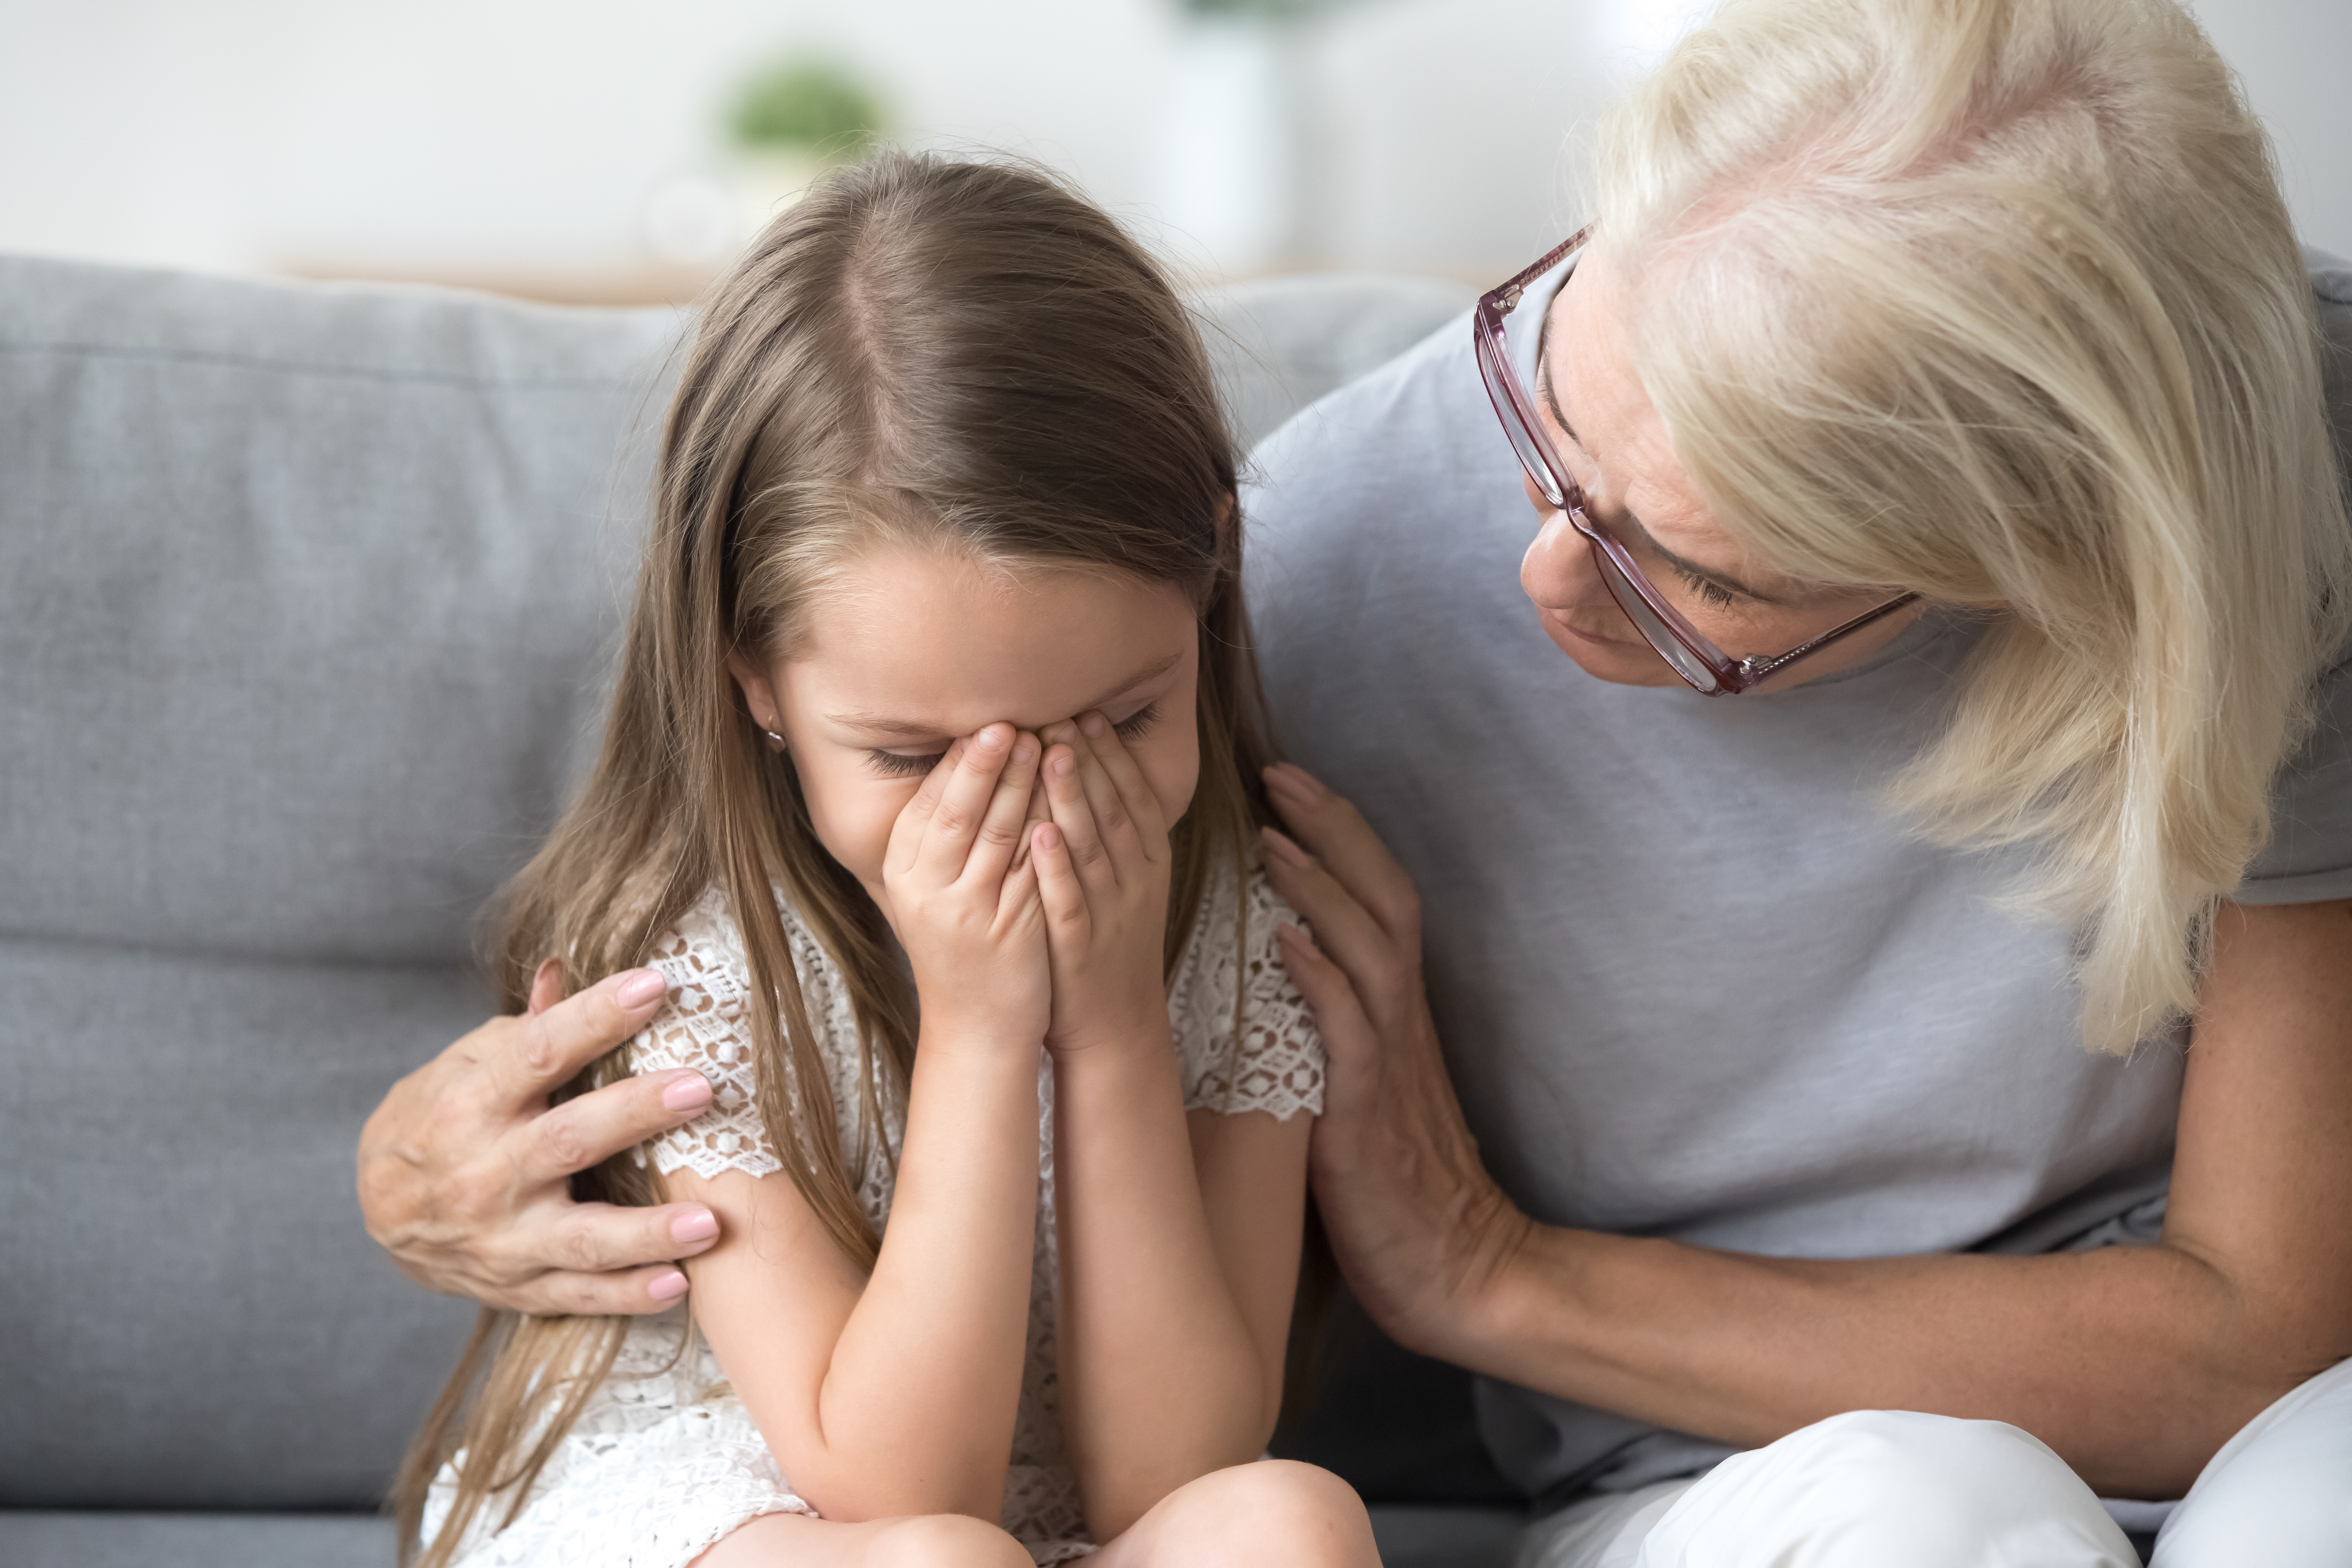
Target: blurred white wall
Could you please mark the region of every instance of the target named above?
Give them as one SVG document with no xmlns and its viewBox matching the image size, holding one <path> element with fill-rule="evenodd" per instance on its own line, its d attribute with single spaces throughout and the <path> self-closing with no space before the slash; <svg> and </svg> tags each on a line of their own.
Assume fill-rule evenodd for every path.
<svg viewBox="0 0 2352 1568">
<path fill-rule="evenodd" d="M 236 270 L 465 278 L 617 274 L 646 263 L 646 210 L 656 193 L 721 157 L 716 111 L 744 71 L 790 45 L 823 47 L 863 71 L 885 94 L 902 133 L 1024 152 L 1060 166 L 1202 271 L 1265 263 L 1218 256 L 1199 232 L 1168 232 L 1170 174 L 1163 127 L 1181 108 L 1183 29 L 1170 0 L 0 0 L 0 247 Z M 1360 0 L 1307 26 L 1292 63 L 1307 140 L 1297 265 L 1433 271 L 1477 279 L 1515 268 L 1576 216 L 1562 146 L 1618 85 L 1672 38 L 1703 0 Z M 2352 0 L 2203 0 L 2201 13 L 2277 137 L 2290 199 L 2310 240 L 2352 254 L 2352 167 L 2341 105 L 2352 86 Z"/>
</svg>

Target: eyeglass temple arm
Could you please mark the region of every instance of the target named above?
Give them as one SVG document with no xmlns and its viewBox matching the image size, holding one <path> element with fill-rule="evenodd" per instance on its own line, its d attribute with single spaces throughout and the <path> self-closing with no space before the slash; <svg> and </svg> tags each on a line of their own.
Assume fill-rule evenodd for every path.
<svg viewBox="0 0 2352 1568">
<path fill-rule="evenodd" d="M 1810 654 L 1920 599 L 1916 592 L 1906 593 L 1878 605 L 1783 653 L 1768 659 L 1742 658 L 1738 668 L 1749 685 L 1757 683 Z"/>
</svg>

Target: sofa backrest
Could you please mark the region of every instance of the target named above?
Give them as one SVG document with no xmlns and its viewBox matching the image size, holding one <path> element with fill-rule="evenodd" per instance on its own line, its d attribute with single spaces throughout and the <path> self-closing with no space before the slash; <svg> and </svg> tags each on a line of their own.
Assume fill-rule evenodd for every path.
<svg viewBox="0 0 2352 1568">
<path fill-rule="evenodd" d="M 0 1225 L 15 1263 L 0 1279 L 0 1506 L 328 1509 L 373 1506 L 470 1322 L 470 1308 L 410 1286 L 364 1237 L 351 1189 L 358 1126 L 391 1082 L 479 1020 L 489 1001 L 474 960 L 476 910 L 543 833 L 596 740 L 603 670 L 626 600 L 664 377 L 686 321 L 673 311 L 554 310 L 424 290 L 281 285 L 0 257 Z M 1401 351 L 1463 309 L 1466 289 L 1413 279 L 1333 279 L 1259 283 L 1199 301 L 1236 425 L 1253 441 L 1301 404 Z"/>
</svg>

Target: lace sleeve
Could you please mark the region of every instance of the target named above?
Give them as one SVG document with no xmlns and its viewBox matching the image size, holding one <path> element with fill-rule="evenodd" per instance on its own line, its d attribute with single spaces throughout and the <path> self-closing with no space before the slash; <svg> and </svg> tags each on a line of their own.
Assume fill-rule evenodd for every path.
<svg viewBox="0 0 2352 1568">
<path fill-rule="evenodd" d="M 1282 965 L 1275 932 L 1279 923 L 1305 924 L 1269 886 L 1262 871 L 1253 868 L 1237 901 L 1231 872 L 1213 879 L 1171 992 L 1171 1022 L 1181 1058 L 1185 1110 L 1208 1109 L 1225 1115 L 1262 1110 L 1285 1121 L 1299 1111 L 1319 1116 L 1323 1107 L 1324 1049 L 1307 1005 Z M 1236 903 L 1243 924 L 1235 940 Z"/>
<path fill-rule="evenodd" d="M 749 969 L 739 935 L 715 890 L 693 906 L 656 943 L 649 963 L 663 973 L 670 988 L 663 1006 L 633 1042 L 632 1069 L 639 1074 L 689 1066 L 702 1072 L 714 1087 L 712 1106 L 698 1118 L 652 1141 L 654 1166 L 665 1174 L 685 1167 L 708 1179 L 730 1169 L 761 1176 L 782 1169 L 758 1110 L 748 1005 Z"/>
</svg>

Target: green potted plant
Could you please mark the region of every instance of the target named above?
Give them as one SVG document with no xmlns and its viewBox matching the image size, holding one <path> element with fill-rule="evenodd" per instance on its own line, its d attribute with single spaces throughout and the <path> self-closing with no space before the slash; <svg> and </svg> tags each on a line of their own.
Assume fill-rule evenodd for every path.
<svg viewBox="0 0 2352 1568">
<path fill-rule="evenodd" d="M 756 233 L 828 168 L 855 155 L 885 128 L 885 116 L 879 99 L 855 73 L 833 58 L 804 53 L 783 57 L 745 79 L 726 112 L 725 126 L 730 145 L 731 181 L 746 233 Z"/>
</svg>

